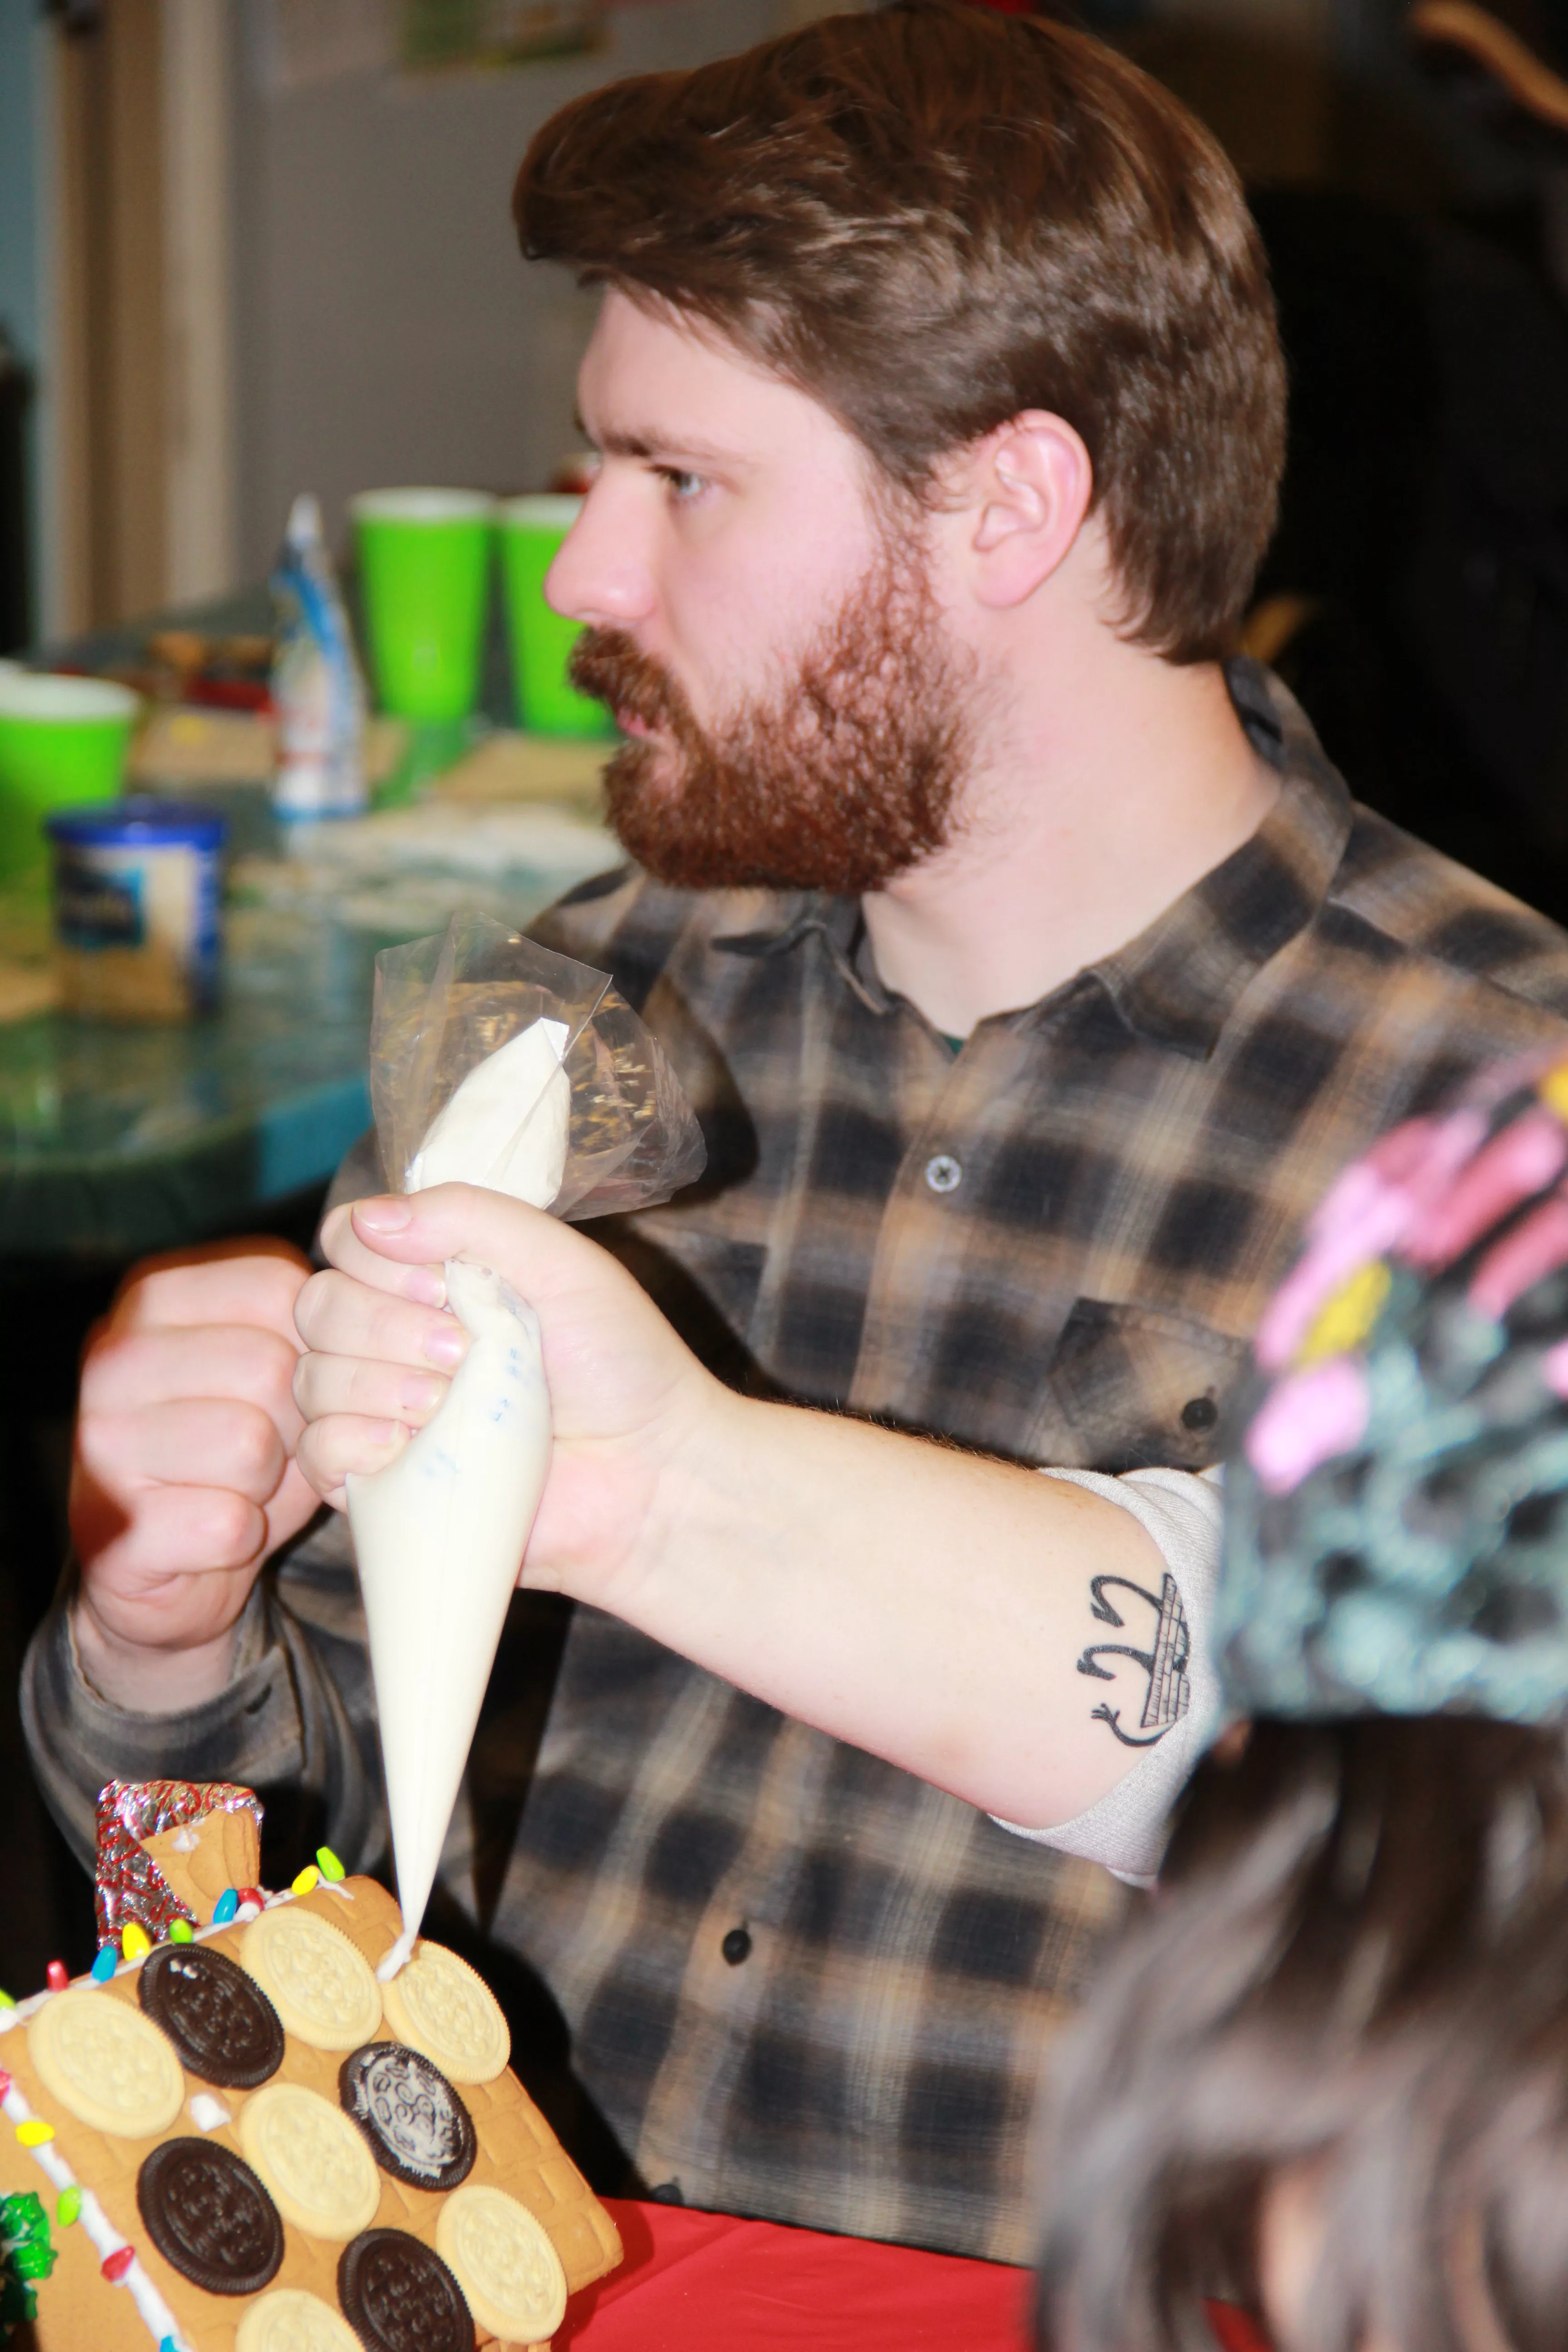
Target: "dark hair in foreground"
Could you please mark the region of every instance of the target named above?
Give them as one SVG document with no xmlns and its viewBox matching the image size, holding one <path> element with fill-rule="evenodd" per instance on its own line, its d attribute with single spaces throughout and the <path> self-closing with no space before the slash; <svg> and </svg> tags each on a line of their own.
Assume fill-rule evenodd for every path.
<svg viewBox="0 0 1568 2352">
<path fill-rule="evenodd" d="M 1237 1764 L 1206 1761 L 1190 1787 L 1157 1898 L 1120 1954 L 1063 2060 L 1049 2118 L 1047 2211 L 1039 2303 L 1042 2342 L 1066 2352 L 1214 2352 L 1203 2299 L 1215 2295 L 1261 2311 L 1257 2251 L 1263 2190 L 1282 2167 L 1321 2158 L 1324 2236 L 1305 2315 L 1281 2352 L 1359 2352 L 1373 2325 L 1399 2352 L 1475 2352 L 1455 2309 L 1455 2279 L 1465 2231 L 1479 2230 L 1480 2267 L 1495 2322 L 1513 2352 L 1561 2352 L 1568 2343 L 1568 1778 L 1562 1731 L 1447 1716 L 1306 1724 L 1258 1721 Z"/>
<path fill-rule="evenodd" d="M 940 0 L 902 0 L 876 13 L 838 16 L 697 70 L 639 76 L 589 92 L 542 127 L 522 163 L 513 205 L 525 253 L 702 322 L 836 414 L 895 485 L 923 496 L 942 458 L 1032 408 L 1061 415 L 1087 444 L 1131 635 L 1179 662 L 1228 652 L 1274 522 L 1284 435 L 1284 372 L 1262 251 L 1234 172 L 1212 138 L 1170 94 L 1098 41 L 1062 26 Z"/>
</svg>

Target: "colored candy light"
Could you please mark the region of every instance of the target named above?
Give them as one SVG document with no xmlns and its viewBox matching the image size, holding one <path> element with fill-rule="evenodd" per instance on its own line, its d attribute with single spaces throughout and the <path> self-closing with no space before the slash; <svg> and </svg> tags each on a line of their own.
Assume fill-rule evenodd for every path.
<svg viewBox="0 0 1568 2352">
<path fill-rule="evenodd" d="M 241 1906 L 253 1904 L 258 1912 L 265 1907 L 266 1896 L 262 1890 L 254 1886 L 247 1886 L 238 1889 L 238 1903 Z"/>
<path fill-rule="evenodd" d="M 16 2127 L 16 2137 L 21 2146 L 30 2148 L 44 2145 L 53 2140 L 55 2137 L 54 2127 L 46 2121 L 34 2117 Z"/>
<path fill-rule="evenodd" d="M 93 1980 L 100 1986 L 113 1979 L 116 1967 L 116 1958 L 113 1946 L 106 1943 L 100 1949 L 93 1961 L 90 1973 Z"/>
<path fill-rule="evenodd" d="M 121 1940 L 122 1956 L 129 1961 L 145 1958 L 152 1948 L 152 1940 L 144 1927 L 137 1921 L 130 1921 L 124 1928 Z"/>
<path fill-rule="evenodd" d="M 240 1898 L 237 1890 L 228 1887 L 218 1898 L 214 1909 L 214 1926 L 223 1926 L 234 1920 Z"/>
<path fill-rule="evenodd" d="M 0 2011 L 10 2011 L 16 2008 L 16 2004 L 13 1997 L 0 1989 Z"/>
<path fill-rule="evenodd" d="M 182 1917 L 176 1917 L 171 1925 L 169 1931 L 169 1941 L 177 1944 L 190 1943 L 193 1939 L 193 1929 L 189 1922 Z"/>
<path fill-rule="evenodd" d="M 65 1990 L 69 1981 L 68 1970 L 62 1960 L 56 1958 L 47 1963 L 46 1973 L 48 1989 L 58 1991 Z"/>
<path fill-rule="evenodd" d="M 320 1882 L 321 1874 L 316 1865 L 306 1865 L 291 1883 L 291 1892 L 298 1896 L 308 1895 Z"/>
<path fill-rule="evenodd" d="M 346 1874 L 343 1864 L 330 1847 L 324 1846 L 317 1850 L 316 1860 L 321 1878 L 331 1885 L 341 1882 Z"/>
<path fill-rule="evenodd" d="M 126 2244 L 106 2257 L 100 2266 L 102 2276 L 110 2284 L 121 2283 L 135 2261 L 134 2249 Z"/>
<path fill-rule="evenodd" d="M 61 2226 L 68 2227 L 74 2223 L 79 2216 L 82 2201 L 82 2192 L 79 2186 L 73 2183 L 62 2191 L 58 2201 L 57 2215 Z"/>
</svg>

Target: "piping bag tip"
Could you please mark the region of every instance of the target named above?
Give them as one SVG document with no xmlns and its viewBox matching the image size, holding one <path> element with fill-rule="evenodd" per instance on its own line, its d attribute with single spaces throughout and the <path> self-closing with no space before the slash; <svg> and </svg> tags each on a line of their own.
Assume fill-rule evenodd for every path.
<svg viewBox="0 0 1568 2352">
<path fill-rule="evenodd" d="M 406 1926 L 378 1965 L 375 1971 L 377 1980 L 384 1985 L 393 1980 L 408 1962 L 412 1955 L 418 1929 Z"/>
</svg>

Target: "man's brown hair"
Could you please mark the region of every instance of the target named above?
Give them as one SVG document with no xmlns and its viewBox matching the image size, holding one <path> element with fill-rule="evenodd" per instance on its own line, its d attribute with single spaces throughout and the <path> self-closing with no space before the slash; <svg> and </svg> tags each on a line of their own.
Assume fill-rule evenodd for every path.
<svg viewBox="0 0 1568 2352">
<path fill-rule="evenodd" d="M 1097 40 L 1052 22 L 995 14 L 952 0 L 903 0 L 878 14 L 840 16 L 696 70 L 637 76 L 593 91 L 557 113 L 532 142 L 518 178 L 514 209 L 524 253 L 704 322 L 835 414 L 898 486 L 923 495 L 942 458 L 1031 408 L 1062 415 L 1086 442 L 1131 635 L 1178 662 L 1228 651 L 1273 524 L 1284 435 L 1284 373 L 1263 254 L 1234 172 L 1210 136 L 1171 95 Z"/>
</svg>

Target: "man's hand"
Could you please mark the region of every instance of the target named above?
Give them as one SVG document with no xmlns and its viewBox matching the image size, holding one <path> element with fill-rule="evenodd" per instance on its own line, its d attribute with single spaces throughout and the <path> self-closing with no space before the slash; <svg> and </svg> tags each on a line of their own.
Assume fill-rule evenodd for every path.
<svg viewBox="0 0 1568 2352">
<path fill-rule="evenodd" d="M 1078 1486 L 844 1418 L 732 1395 L 699 1364 L 629 1275 L 601 1247 L 545 1214 L 490 1192 L 453 1184 L 333 1212 L 321 1236 L 332 1269 L 314 1276 L 300 1295 L 296 1319 L 305 1344 L 293 1391 L 307 1422 L 298 1460 L 320 1494 L 342 1507 L 346 1476 L 381 1469 L 436 1411 L 467 1341 L 444 1303 L 446 1261 L 474 1261 L 496 1271 L 539 1315 L 554 1433 L 550 1475 L 522 1564 L 522 1581 L 595 1603 L 766 1702 L 937 1782 L 1003 1818 L 1033 1825 L 1070 1821 L 1123 1777 L 1137 1755 L 1105 1727 L 1105 1676 L 1086 1682 L 1078 1662 L 1105 1627 L 1093 1580 L 1109 1576 L 1159 1594 L 1163 1563 L 1149 1534 L 1131 1513 Z"/>
<path fill-rule="evenodd" d="M 308 1282 L 298 1302 L 297 1325 L 305 1344 L 293 1391 L 308 1424 L 299 1446 L 300 1465 L 324 1500 L 342 1508 L 347 1475 L 379 1470 L 435 1412 L 468 1342 L 445 1306 L 444 1262 L 456 1258 L 491 1266 L 539 1314 L 554 1433 L 551 1475 L 527 1550 L 528 1583 L 564 1589 L 611 1607 L 611 1590 L 636 1562 L 664 1475 L 730 1401 L 623 1268 L 600 1246 L 544 1213 L 491 1192 L 450 1183 L 408 1198 L 379 1198 L 333 1212 L 323 1228 L 322 1245 L 332 1267 Z"/>
<path fill-rule="evenodd" d="M 134 1270 L 88 1344 L 83 1367 L 68 1511 L 82 1578 L 75 1627 L 85 1666 L 105 1696 L 155 1710 L 195 1702 L 226 1679 L 231 1633 L 264 1559 L 310 1519 L 318 1500 L 292 1458 L 302 1424 L 290 1389 L 299 1352 L 292 1311 L 310 1266 L 285 1244 L 260 1240 L 150 1261 Z"/>
</svg>

